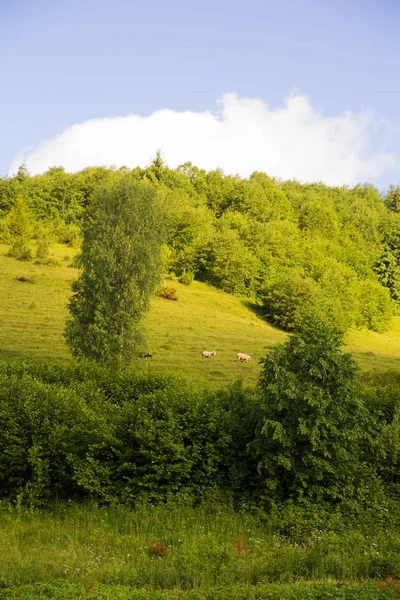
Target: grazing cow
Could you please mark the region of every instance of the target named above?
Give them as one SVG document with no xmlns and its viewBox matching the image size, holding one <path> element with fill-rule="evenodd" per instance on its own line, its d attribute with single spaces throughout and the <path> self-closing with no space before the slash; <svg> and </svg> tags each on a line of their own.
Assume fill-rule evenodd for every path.
<svg viewBox="0 0 400 600">
<path fill-rule="evenodd" d="M 236 356 L 236 360 L 242 362 L 248 362 L 251 358 L 252 357 L 243 353 L 238 353 Z"/>
<path fill-rule="evenodd" d="M 211 357 L 216 356 L 216 352 L 214 351 L 202 351 L 202 358 L 213 358 Z"/>
</svg>

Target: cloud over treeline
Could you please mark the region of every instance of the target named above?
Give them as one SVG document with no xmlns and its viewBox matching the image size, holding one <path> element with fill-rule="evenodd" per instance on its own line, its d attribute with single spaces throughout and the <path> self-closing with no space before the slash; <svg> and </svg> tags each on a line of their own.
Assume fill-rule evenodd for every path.
<svg viewBox="0 0 400 600">
<path fill-rule="evenodd" d="M 296 93 L 290 95 L 280 107 L 272 109 L 261 99 L 241 98 L 230 92 L 220 99 L 216 112 L 179 112 L 167 109 L 159 110 L 146 117 L 133 114 L 125 116 L 89 120 L 66 128 L 59 136 L 41 142 L 38 147 L 16 157 L 8 171 L 11 176 L 23 161 L 32 174 L 40 173 L 55 165 L 64 167 L 71 172 L 94 165 L 135 167 L 148 165 L 158 148 L 172 169 L 187 161 L 208 170 L 220 167 L 227 173 L 247 177 L 254 171 L 265 171 L 271 176 L 283 179 L 297 179 L 301 181 L 322 181 L 330 185 L 354 184 L 367 180 L 373 182 L 394 165 L 394 157 L 388 152 L 376 150 L 374 140 L 384 126 L 368 111 L 353 112 L 347 111 L 334 116 L 326 116 L 314 107 L 306 96 Z"/>
</svg>

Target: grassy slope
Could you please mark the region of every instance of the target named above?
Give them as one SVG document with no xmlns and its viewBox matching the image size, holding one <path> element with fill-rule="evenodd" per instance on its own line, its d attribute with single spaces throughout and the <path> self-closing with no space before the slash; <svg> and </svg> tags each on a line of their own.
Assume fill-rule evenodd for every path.
<svg viewBox="0 0 400 600">
<path fill-rule="evenodd" d="M 188 378 L 201 386 L 218 387 L 242 377 L 246 383 L 252 384 L 256 381 L 259 371 L 258 359 L 265 355 L 268 345 L 282 341 L 285 335 L 265 322 L 238 298 L 197 282 L 188 287 L 175 282 L 166 282 L 177 289 L 178 302 L 169 301 L 159 298 L 153 298 L 152 308 L 145 320 L 149 351 L 154 355 L 152 359 L 138 361 L 142 369 L 150 371 L 168 369 Z M 77 271 L 68 267 L 75 250 L 62 246 L 55 246 L 51 253 L 61 262 L 58 267 L 24 263 L 5 256 L 8 246 L 0 246 L 0 359 L 14 359 L 33 360 L 52 359 L 62 362 L 70 360 L 70 355 L 63 339 L 62 333 L 67 312 L 66 306 L 70 292 L 70 283 L 77 275 Z M 353 352 L 363 369 L 400 369 L 400 318 L 396 318 L 391 331 L 384 335 L 366 331 L 353 331 L 347 337 L 348 349 Z M 254 359 L 247 364 L 237 364 L 235 358 L 237 352 L 249 353 Z M 217 357 L 204 361 L 200 354 L 203 349 L 217 351 Z M 34 283 L 16 281 L 19 276 L 34 277 Z"/>
</svg>

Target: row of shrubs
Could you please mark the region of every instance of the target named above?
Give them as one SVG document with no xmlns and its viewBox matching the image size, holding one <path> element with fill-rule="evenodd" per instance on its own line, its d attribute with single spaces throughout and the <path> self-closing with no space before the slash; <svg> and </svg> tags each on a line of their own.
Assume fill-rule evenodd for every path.
<svg viewBox="0 0 400 600">
<path fill-rule="evenodd" d="M 357 426 L 352 423 L 359 416 L 340 417 L 340 410 L 331 412 L 332 420 L 345 418 L 334 442 L 336 424 L 319 424 L 320 435 L 327 431 L 327 442 L 315 451 L 296 429 L 292 435 L 284 416 L 279 431 L 265 405 L 265 388 L 269 394 L 268 383 L 254 390 L 245 388 L 239 383 L 219 392 L 197 391 L 175 376 L 135 374 L 129 371 L 111 371 L 85 366 L 62 368 L 52 364 L 39 366 L 0 362 L 0 498 L 36 505 L 46 504 L 56 498 L 91 499 L 107 503 L 120 502 L 133 506 L 137 500 L 160 501 L 177 495 L 195 501 L 212 490 L 250 506 L 270 507 L 281 500 L 312 496 L 318 500 L 335 504 L 349 496 L 349 506 L 356 507 L 358 501 L 370 503 L 376 515 L 385 520 L 390 513 L 382 486 L 396 496 L 399 486 L 399 393 L 396 378 L 370 382 L 364 386 L 363 405 L 369 416 Z M 366 433 L 359 441 L 359 456 L 355 455 L 357 446 L 349 444 L 349 433 L 343 430 L 353 427 L 357 440 L 363 427 Z M 308 426 L 305 417 L 299 416 L 300 428 Z M 287 418 L 297 418 L 295 409 Z M 311 429 L 310 436 L 317 436 L 317 430 Z M 358 411 L 354 402 L 348 409 Z"/>
<path fill-rule="evenodd" d="M 248 441 L 250 406 L 249 395 L 240 387 L 216 394 L 197 392 L 176 377 L 160 375 L 137 375 L 127 372 L 109 372 L 91 367 L 61 368 L 51 365 L 32 366 L 2 363 L 0 367 L 0 497 L 40 504 L 55 497 L 80 498 L 90 497 L 109 502 L 116 500 L 132 504 L 139 496 L 151 500 L 162 499 L 179 492 L 190 497 L 200 497 L 206 489 L 239 487 L 247 473 L 246 461 L 241 465 L 237 455 L 242 453 L 237 443 L 242 442 L 243 454 Z"/>
</svg>

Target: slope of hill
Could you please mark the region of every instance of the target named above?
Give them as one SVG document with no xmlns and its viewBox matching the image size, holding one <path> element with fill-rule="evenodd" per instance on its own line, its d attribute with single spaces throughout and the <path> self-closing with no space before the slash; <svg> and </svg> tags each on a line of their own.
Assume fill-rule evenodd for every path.
<svg viewBox="0 0 400 600">
<path fill-rule="evenodd" d="M 268 346 L 284 340 L 285 334 L 264 321 L 253 308 L 239 298 L 198 282 L 185 286 L 175 281 L 167 281 L 167 285 L 176 288 L 178 298 L 176 302 L 154 297 L 151 310 L 144 323 L 148 341 L 148 351 L 153 358 L 137 360 L 138 368 L 148 371 L 172 371 L 202 386 L 217 388 L 242 378 L 245 383 L 252 384 L 256 382 L 260 367 L 257 361 L 266 354 Z M 36 265 L 15 260 L 6 256 L 8 246 L 0 245 L 0 359 L 33 361 L 48 360 L 67 362 L 71 357 L 62 334 L 67 313 L 66 305 L 70 294 L 70 284 L 77 274 L 77 270 L 68 267 L 76 250 L 60 245 L 52 248 L 52 254 L 59 262 L 59 266 Z M 345 341 L 364 370 L 400 369 L 400 317 L 394 319 L 392 329 L 386 334 L 379 334 L 364 330 L 352 330 Z M 237 352 L 246 352 L 254 358 L 247 364 L 236 363 L 235 356 Z M 212 359 L 201 359 L 201 350 L 215 350 L 218 354 Z"/>
</svg>

